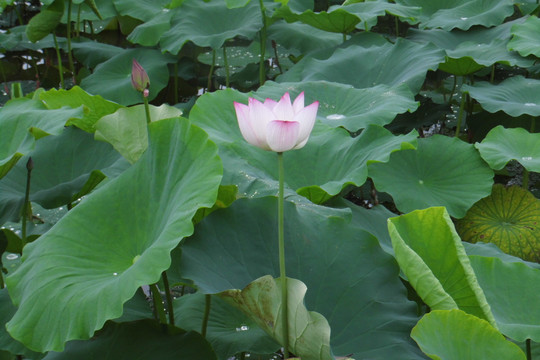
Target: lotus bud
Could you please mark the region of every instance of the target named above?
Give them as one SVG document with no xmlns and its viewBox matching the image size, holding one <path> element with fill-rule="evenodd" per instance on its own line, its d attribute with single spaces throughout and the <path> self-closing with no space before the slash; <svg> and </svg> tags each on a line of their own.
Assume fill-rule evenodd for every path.
<svg viewBox="0 0 540 360">
<path fill-rule="evenodd" d="M 133 88 L 139 92 L 143 92 L 148 89 L 150 85 L 150 81 L 148 75 L 142 66 L 134 59 L 133 60 L 132 67 L 131 80 Z"/>
</svg>

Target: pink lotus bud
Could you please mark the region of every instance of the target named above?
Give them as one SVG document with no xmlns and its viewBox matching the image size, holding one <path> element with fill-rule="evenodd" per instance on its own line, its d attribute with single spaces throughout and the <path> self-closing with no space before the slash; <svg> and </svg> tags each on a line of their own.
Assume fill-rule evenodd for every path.
<svg viewBox="0 0 540 360">
<path fill-rule="evenodd" d="M 132 67 L 131 80 L 133 88 L 138 91 L 142 92 L 146 89 L 148 89 L 150 85 L 150 81 L 148 75 L 142 66 L 134 59 L 133 60 Z"/>
<path fill-rule="evenodd" d="M 266 99 L 263 103 L 253 98 L 249 98 L 248 105 L 234 102 L 238 122 L 240 130 L 245 140 L 251 144 L 260 148 L 277 152 L 282 152 L 294 149 L 301 149 L 307 142 L 314 125 L 318 108 L 319 102 L 317 101 L 308 106 L 304 107 L 304 93 L 302 92 L 295 100 L 293 104 L 291 104 L 289 93 L 285 93 L 279 102 L 270 99 Z"/>
</svg>

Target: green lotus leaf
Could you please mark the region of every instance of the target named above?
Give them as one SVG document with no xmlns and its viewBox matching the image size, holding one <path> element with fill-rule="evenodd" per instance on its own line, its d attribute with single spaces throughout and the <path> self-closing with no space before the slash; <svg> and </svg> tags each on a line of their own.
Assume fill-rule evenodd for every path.
<svg viewBox="0 0 540 360">
<path fill-rule="evenodd" d="M 82 107 L 77 109 L 65 108 L 54 110 L 49 110 L 41 101 L 24 98 L 18 98 L 8 102 L 0 110 L 0 127 L 3 129 L 0 132 L 0 178 L 6 175 L 11 168 L 16 164 L 19 158 L 30 151 L 34 147 L 35 140 L 46 135 L 52 134 L 56 135 L 61 133 L 67 121 L 71 118 L 80 117 L 82 114 Z"/>
<path fill-rule="evenodd" d="M 522 128 L 507 129 L 499 125 L 491 130 L 482 142 L 474 145 L 479 150 L 482 157 L 490 166 L 493 170 L 502 170 L 510 160 L 517 160 L 525 168 L 530 171 L 540 172 L 540 133 L 530 133 L 526 130 Z"/>
<path fill-rule="evenodd" d="M 372 160 L 386 161 L 391 152 L 405 148 L 413 148 L 416 140 L 416 132 L 400 136 L 394 136 L 382 127 L 371 125 L 356 138 L 352 138 L 348 132 L 341 128 L 332 128 L 323 124 L 317 124 L 306 146 L 300 150 L 287 152 L 284 157 L 286 169 L 286 186 L 317 203 L 321 203 L 338 194 L 349 184 L 362 185 L 367 177 L 367 162 Z M 277 160 L 275 154 L 252 146 L 244 140 L 239 130 L 233 105 L 234 101 L 247 103 L 247 96 L 231 89 L 201 96 L 190 113 L 190 120 L 207 131 L 220 148 L 220 156 L 225 164 L 224 183 L 238 185 L 240 194 L 248 196 L 263 196 L 277 194 Z M 310 93 L 306 93 L 306 105 L 315 100 Z M 333 103 L 320 104 L 321 109 L 326 106 L 335 106 Z M 351 107 L 356 105 L 353 99 L 348 99 Z M 316 90 L 319 95 L 323 92 L 322 87 Z M 336 161 L 338 155 L 341 161 Z"/>
<path fill-rule="evenodd" d="M 273 17 L 285 19 L 288 23 L 299 21 L 324 31 L 344 34 L 352 32 L 361 20 L 358 16 L 352 14 L 342 7 L 334 7 L 327 11 L 315 12 L 309 9 L 299 14 L 294 12 L 287 6 L 282 6 L 274 12 Z"/>
<path fill-rule="evenodd" d="M 377 240 L 357 225 L 350 210 L 317 206 L 297 197 L 299 202 L 285 201 L 285 252 L 288 276 L 302 280 L 308 286 L 304 304 L 308 309 L 322 314 L 328 321 L 332 329 L 330 342 L 334 355 L 355 354 L 355 358 L 362 359 L 386 360 L 399 356 L 400 360 L 419 360 L 418 349 L 411 345 L 409 335 L 411 328 L 417 321 L 415 304 L 407 300 L 406 291 L 398 277 L 399 270 L 393 258 L 381 249 Z M 279 272 L 277 233 L 277 199 L 273 197 L 248 199 L 239 199 L 228 208 L 214 212 L 197 225 L 195 234 L 181 245 L 181 254 L 174 252 L 175 258 L 179 256 L 180 274 L 194 281 L 199 290 L 205 293 L 216 293 L 231 289 L 242 289 L 254 280 L 265 275 L 277 276 Z"/>
<path fill-rule="evenodd" d="M 540 19 L 536 16 L 530 16 L 523 24 L 517 24 L 512 27 L 512 32 L 513 38 L 507 43 L 508 50 L 516 51 L 523 56 L 535 55 L 536 57 L 540 57 L 540 41 L 537 36 L 540 34 Z"/>
<path fill-rule="evenodd" d="M 507 188 L 497 183 L 493 188 L 491 195 L 479 201 L 468 211 L 466 216 L 457 222 L 457 230 L 464 241 L 475 243 L 480 241 L 494 243 L 503 251 L 507 253 L 529 261 L 540 261 L 540 229 L 538 225 L 540 221 L 540 205 L 537 199 L 528 191 L 516 186 Z"/>
<path fill-rule="evenodd" d="M 211 309 L 208 321 L 206 339 L 210 342 L 219 359 L 228 359 L 238 353 L 243 352 L 274 353 L 280 346 L 265 332 L 256 324 L 256 322 L 240 310 L 235 307 L 228 304 L 217 295 L 211 295 Z M 174 300 L 174 308 L 176 325 L 187 330 L 200 331 L 204 316 L 205 302 L 205 295 L 200 293 L 196 293 L 191 295 L 185 295 Z"/>
<path fill-rule="evenodd" d="M 142 94 L 133 88 L 131 82 L 132 61 L 135 59 L 140 63 L 149 75 L 151 85 L 149 89 L 150 90 L 149 101 L 156 97 L 159 92 L 168 84 L 169 78 L 169 74 L 167 64 L 176 61 L 174 57 L 162 53 L 154 49 L 137 48 L 125 50 L 121 53 L 96 66 L 93 73 L 82 80 L 81 87 L 86 91 L 93 94 L 98 94 L 110 100 L 123 105 L 130 105 L 142 102 Z"/>
<path fill-rule="evenodd" d="M 477 82 L 473 85 L 464 85 L 461 90 L 468 93 L 474 99 L 479 102 L 486 111 L 493 113 L 499 111 L 503 111 L 508 114 L 515 117 L 525 114 L 531 115 L 536 117 L 540 115 L 540 80 L 526 78 L 522 76 L 514 76 L 507 79 L 496 85 L 485 81 Z"/>
<path fill-rule="evenodd" d="M 37 203 L 48 209 L 51 209 L 70 204 L 84 194 L 80 193 L 84 187 L 90 185 L 85 193 L 89 192 L 105 177 L 101 171 L 116 165 L 119 155 L 109 144 L 94 141 L 92 135 L 75 128 L 67 127 L 59 136 L 49 136 L 41 140 L 36 144 L 36 148 L 18 163 L 7 176 L 0 180 L 0 224 L 9 221 L 19 222 L 25 197 L 27 173 L 26 165 L 28 156 L 32 157 L 34 167 L 31 174 L 30 195 L 30 201 Z"/>
<path fill-rule="evenodd" d="M 42 351 L 48 350 L 61 351 L 66 341 L 76 339 L 88 339 L 110 319 L 118 318 L 122 313 L 123 304 L 132 297 L 141 285 L 155 283 L 170 264 L 170 251 L 177 246 L 181 239 L 193 233 L 192 217 L 200 207 L 210 207 L 214 204 L 222 170 L 216 147 L 202 130 L 189 124 L 186 119 L 178 118 L 150 123 L 150 146 L 138 162 L 122 174 L 88 196 L 65 216 L 47 233 L 25 247 L 22 265 L 6 279 L 13 300 L 19 309 L 7 326 L 8 333 L 32 349 Z"/>
<path fill-rule="evenodd" d="M 113 2 L 114 6 L 120 15 L 127 16 L 144 21 L 145 22 L 149 21 L 155 16 L 161 12 L 167 12 L 164 10 L 165 6 L 169 4 L 172 0 L 144 0 L 135 2 L 132 0 L 114 0 Z"/>
<path fill-rule="evenodd" d="M 201 47 L 210 47 L 218 50 L 226 41 L 240 35 L 252 40 L 262 26 L 261 11 L 257 1 L 251 1 L 244 7 L 229 9 L 225 1 L 219 0 L 212 0 L 204 3 L 198 0 L 186 0 L 176 9 L 171 22 L 171 28 L 162 35 L 160 42 L 161 48 L 173 54 L 177 54 L 188 40 Z"/>
<path fill-rule="evenodd" d="M 72 40 L 72 45 L 73 53 L 76 59 L 85 66 L 90 68 L 94 68 L 98 65 L 124 52 L 123 48 L 104 43 L 89 40 L 83 37 Z"/>
<path fill-rule="evenodd" d="M 40 359 L 45 355 L 34 352 L 28 349 L 22 344 L 11 337 L 7 332 L 4 325 L 9 321 L 16 311 L 16 307 L 13 305 L 8 293 L 7 287 L 3 289 L 0 289 L 0 350 L 4 350 L 14 354 L 24 355 L 27 359 Z"/>
<path fill-rule="evenodd" d="M 128 108 L 120 108 L 116 112 L 102 117 L 95 125 L 95 136 L 96 140 L 105 141 L 109 143 L 127 160 L 132 164 L 136 162 L 146 149 L 148 145 L 147 126 L 147 122 L 144 105 L 139 105 Z M 149 105 L 150 117 L 152 121 L 156 121 L 169 118 L 181 116 L 183 112 L 176 108 L 164 104 L 158 107 Z"/>
<path fill-rule="evenodd" d="M 322 44 L 327 47 L 333 47 L 339 45 L 343 42 L 343 37 L 341 34 L 333 33 L 321 30 L 300 22 L 290 23 L 281 20 L 275 22 L 268 27 L 267 34 L 268 38 L 274 40 L 278 44 L 286 48 L 291 52 L 298 52 L 298 55 L 305 54 L 320 50 Z"/>
<path fill-rule="evenodd" d="M 59 90 L 53 89 L 39 94 L 39 97 L 49 109 L 58 109 L 65 106 L 73 108 L 83 107 L 85 113 L 79 118 L 73 118 L 68 121 L 67 125 L 75 125 L 81 129 L 91 133 L 95 131 L 95 123 L 102 117 L 113 112 L 122 107 L 121 105 L 108 101 L 98 95 L 92 96 L 79 87 L 75 86 L 69 90 Z"/>
<path fill-rule="evenodd" d="M 392 87 L 381 85 L 363 89 L 356 89 L 351 86 L 323 81 L 316 82 L 288 83 L 280 83 L 268 82 L 255 93 L 259 96 L 279 99 L 285 92 L 289 92 L 293 99 L 303 90 L 308 98 L 318 100 L 320 104 L 317 118 L 323 123 L 332 127 L 343 127 L 352 132 L 356 132 L 373 124 L 382 126 L 391 123 L 398 113 L 413 112 L 418 108 L 419 103 L 414 100 L 414 96 L 405 84 Z"/>
<path fill-rule="evenodd" d="M 448 311 L 440 310 L 434 310 L 422 318 L 412 331 L 411 336 L 419 345 L 421 349 L 433 359 L 456 360 L 501 359 L 526 360 L 525 355 L 517 345 L 509 341 L 486 321 L 457 309 Z"/>
<path fill-rule="evenodd" d="M 289 324 L 289 350 L 301 358 L 317 360 L 334 360 L 330 348 L 330 328 L 327 320 L 319 313 L 312 311 L 308 311 L 304 303 L 304 299 L 307 289 L 306 285 L 297 279 L 287 278 L 288 298 L 287 297 Z M 283 307 L 281 303 L 281 278 L 275 279 L 268 275 L 253 281 L 242 290 L 228 290 L 218 294 L 221 298 L 237 307 L 247 314 L 262 328 L 280 343 L 284 344 L 283 324 L 281 315 Z"/>
<path fill-rule="evenodd" d="M 368 171 L 378 190 L 388 192 L 393 198 L 398 209 L 403 212 L 408 212 L 433 206 L 445 206 L 451 215 L 458 218 L 464 217 L 468 209 L 477 201 L 490 194 L 493 181 L 493 172 L 480 156 L 473 146 L 458 139 L 440 135 L 436 135 L 429 138 L 418 139 L 418 148 L 414 150 L 408 150 L 392 153 L 387 163 L 372 163 L 368 165 Z"/>
<path fill-rule="evenodd" d="M 421 7 L 422 11 L 419 19 L 421 28 L 440 28 L 448 31 L 454 29 L 468 30 L 475 25 L 481 25 L 485 27 L 490 27 L 502 24 L 505 19 L 513 14 L 514 10 L 512 0 L 455 0 L 451 1 L 445 0 L 397 0 L 396 3 L 409 6 Z"/>
<path fill-rule="evenodd" d="M 360 2 L 340 7 L 344 10 L 357 16 L 361 21 L 356 26 L 357 29 L 368 31 L 377 24 L 378 17 L 383 16 L 387 14 L 392 15 L 409 24 L 416 24 L 421 13 L 421 8 L 417 7 L 411 7 L 393 3 L 373 1 L 369 1 L 365 2 Z"/>
<path fill-rule="evenodd" d="M 514 263 L 516 262 L 523 263 L 532 268 L 540 269 L 540 263 L 529 262 L 517 257 L 508 254 L 504 252 L 493 243 L 488 243 L 480 242 L 476 243 L 462 242 L 467 253 L 469 257 L 473 256 L 492 257 L 497 258 L 506 263 Z"/>
<path fill-rule="evenodd" d="M 52 34 L 47 35 L 46 37 L 34 43 L 29 40 L 26 34 L 26 25 L 11 27 L 9 33 L 0 34 L 0 49 L 5 49 L 11 51 L 18 51 L 30 49 L 31 50 L 40 50 L 44 48 L 55 48 L 54 38 Z M 57 37 L 57 42 L 60 49 L 67 50 L 67 39 L 62 37 Z"/>
<path fill-rule="evenodd" d="M 120 359 L 124 358 L 135 359 L 150 359 L 173 360 L 177 359 L 194 360 L 206 359 L 211 360 L 216 360 L 217 358 L 209 343 L 198 333 L 192 331 L 188 332 L 172 326 L 164 326 L 153 320 L 143 320 L 139 321 L 118 324 L 113 322 L 108 322 L 101 333 L 91 340 L 83 341 L 73 341 L 67 344 L 65 351 L 61 352 L 49 352 L 44 359 L 49 360 L 59 360 L 78 359 L 82 360 L 103 359 Z"/>
<path fill-rule="evenodd" d="M 400 38 L 394 44 L 388 43 L 381 46 L 374 46 L 366 48 L 356 45 L 338 49 L 328 58 L 323 60 L 307 57 L 295 65 L 286 73 L 278 78 L 278 82 L 299 82 L 323 80 L 351 85 L 357 88 L 369 88 L 381 84 L 392 86 L 406 83 L 413 93 L 417 93 L 424 82 L 427 71 L 437 69 L 439 63 L 444 62 L 444 51 L 432 44 L 419 44 Z"/>
<path fill-rule="evenodd" d="M 161 36 L 171 28 L 171 20 L 176 10 L 170 10 L 166 9 L 158 13 L 149 20 L 139 25 L 129 34 L 127 38 L 130 42 L 146 46 L 155 46 L 159 43 Z"/>
<path fill-rule="evenodd" d="M 444 207 L 434 207 L 424 210 L 417 210 L 408 214 L 388 219 L 388 227 L 395 253 L 395 257 L 411 285 L 426 304 L 433 310 L 444 310 L 459 309 L 488 321 L 495 326 L 495 322 L 488 303 L 482 290 L 479 285 L 462 244 L 448 213 Z"/>
<path fill-rule="evenodd" d="M 51 5 L 44 8 L 28 22 L 26 29 L 26 34 L 31 42 L 35 42 L 40 40 L 53 32 L 53 31 L 60 22 L 64 11 L 64 2 L 57 0 L 52 3 Z"/>
<path fill-rule="evenodd" d="M 530 305 L 535 303 L 540 287 L 540 269 L 534 269 L 523 263 L 507 263 L 496 258 L 476 256 L 471 256 L 470 261 L 479 282 L 491 307 L 492 312 L 499 328 L 502 333 L 516 341 L 523 342 L 529 339 L 540 343 L 540 308 Z"/>
</svg>

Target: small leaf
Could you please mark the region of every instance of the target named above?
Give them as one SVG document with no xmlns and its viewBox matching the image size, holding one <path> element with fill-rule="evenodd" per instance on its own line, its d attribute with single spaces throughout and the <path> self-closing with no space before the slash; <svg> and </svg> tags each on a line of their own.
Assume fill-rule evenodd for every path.
<svg viewBox="0 0 540 360">
<path fill-rule="evenodd" d="M 479 242 L 488 242 L 496 244 L 500 249 L 507 253 L 529 261 L 540 262 L 540 203 L 529 191 L 517 186 L 506 188 L 500 184 L 495 184 L 493 188 L 491 195 L 480 200 L 468 211 L 466 216 L 457 222 L 457 229 L 463 240 L 474 243 Z"/>
<path fill-rule="evenodd" d="M 289 336 L 289 350 L 301 358 L 317 360 L 333 360 L 330 349 L 330 328 L 328 322 L 321 314 L 307 310 L 304 304 L 304 297 L 308 287 L 297 279 L 287 278 L 288 298 Z M 281 291 L 280 278 L 276 279 L 268 275 L 255 280 L 249 284 L 242 290 L 227 290 L 218 295 L 227 302 L 237 307 L 250 316 L 257 324 L 277 341 L 283 344 L 284 335 L 282 331 L 283 327 L 281 312 L 283 308 L 281 301 Z"/>
<path fill-rule="evenodd" d="M 424 316 L 413 329 L 411 336 L 419 345 L 422 350 L 434 360 L 468 360 L 491 359 L 526 360 L 525 355 L 517 345 L 509 341 L 486 321 L 457 309 L 448 311 L 435 310 Z"/>
</svg>

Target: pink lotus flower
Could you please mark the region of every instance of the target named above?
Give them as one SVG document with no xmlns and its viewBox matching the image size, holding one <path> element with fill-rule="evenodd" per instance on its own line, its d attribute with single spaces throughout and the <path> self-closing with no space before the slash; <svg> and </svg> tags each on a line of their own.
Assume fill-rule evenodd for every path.
<svg viewBox="0 0 540 360">
<path fill-rule="evenodd" d="M 134 89 L 140 92 L 147 92 L 148 94 L 148 89 L 150 85 L 150 81 L 148 75 L 142 66 L 133 58 L 131 77 L 131 82 Z"/>
<path fill-rule="evenodd" d="M 249 143 L 260 148 L 277 152 L 282 152 L 294 149 L 301 149 L 307 142 L 314 125 L 318 108 L 319 102 L 317 101 L 308 106 L 304 107 L 304 94 L 302 91 L 291 105 L 289 93 L 285 93 L 279 102 L 270 99 L 266 99 L 263 103 L 253 98 L 249 98 L 248 105 L 234 102 L 235 108 L 240 130 L 245 140 Z"/>
</svg>

